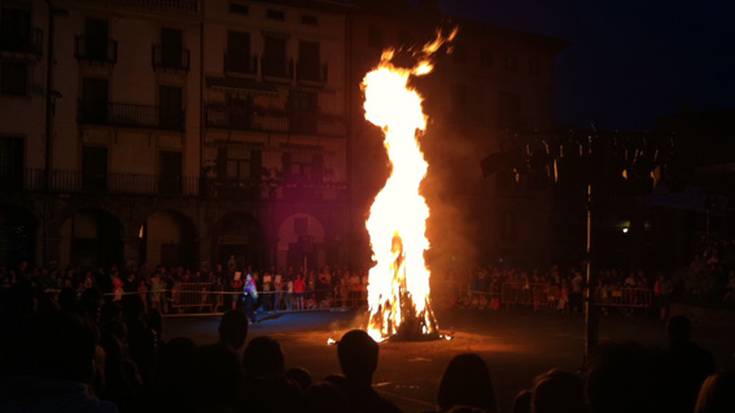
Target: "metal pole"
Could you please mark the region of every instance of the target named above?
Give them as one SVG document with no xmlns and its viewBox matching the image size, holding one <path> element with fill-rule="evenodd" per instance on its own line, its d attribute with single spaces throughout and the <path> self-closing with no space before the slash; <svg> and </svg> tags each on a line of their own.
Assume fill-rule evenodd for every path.
<svg viewBox="0 0 735 413">
<path fill-rule="evenodd" d="M 46 80 L 45 97 L 46 101 L 45 116 L 44 179 L 44 192 L 48 195 L 43 200 L 42 229 L 41 256 L 42 265 L 48 264 L 48 197 L 51 187 L 52 148 L 54 100 L 53 70 L 54 58 L 53 54 L 54 44 L 54 16 L 55 10 L 49 0 L 47 0 L 48 10 L 48 14 L 46 62 Z"/>
<path fill-rule="evenodd" d="M 592 245 L 592 185 L 588 183 L 587 190 L 587 194 L 586 211 L 587 215 L 586 224 L 586 253 L 587 257 L 586 262 L 586 277 L 585 298 L 585 303 L 584 307 L 585 313 L 585 361 L 588 360 L 592 351 L 598 345 L 598 322 L 596 309 L 593 302 L 594 298 L 594 290 L 597 284 L 595 276 L 591 268 L 592 254 L 591 255 Z"/>
</svg>

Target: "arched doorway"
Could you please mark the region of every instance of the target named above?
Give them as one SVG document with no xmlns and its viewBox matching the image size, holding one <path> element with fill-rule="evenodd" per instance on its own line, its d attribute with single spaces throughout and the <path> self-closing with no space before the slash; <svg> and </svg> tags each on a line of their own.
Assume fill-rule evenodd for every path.
<svg viewBox="0 0 735 413">
<path fill-rule="evenodd" d="M 311 215 L 301 213 L 290 216 L 283 221 L 278 230 L 277 263 L 279 268 L 304 268 L 308 270 L 316 269 L 325 265 L 326 259 L 324 247 L 325 233 L 324 228 L 320 221 Z"/>
<path fill-rule="evenodd" d="M 196 268 L 198 261 L 198 250 L 199 240 L 196 227 L 190 219 L 181 213 L 170 211 L 159 211 L 148 216 L 143 224 L 139 229 L 138 235 L 141 240 L 141 260 L 151 268 L 160 265 L 167 267 L 183 266 L 187 268 Z"/>
<path fill-rule="evenodd" d="M 13 206 L 0 206 L 0 265 L 7 266 L 14 266 L 23 261 L 33 263 L 36 254 L 36 238 L 37 224 L 35 219 L 31 213 L 25 209 Z"/>
<path fill-rule="evenodd" d="M 61 227 L 61 249 L 62 265 L 67 264 L 77 265 L 83 267 L 108 267 L 114 265 L 121 265 L 123 261 L 122 225 L 118 219 L 106 211 L 95 209 L 85 209 L 77 212 L 67 219 Z"/>
<path fill-rule="evenodd" d="M 264 262 L 263 258 L 264 246 L 264 238 L 259 224 L 253 217 L 247 214 L 239 212 L 232 212 L 226 214 L 221 218 L 216 226 L 213 239 L 215 252 L 214 256 L 216 260 L 215 263 L 226 265 L 231 256 L 234 258 L 240 268 L 250 265 L 256 268 L 260 268 Z"/>
</svg>

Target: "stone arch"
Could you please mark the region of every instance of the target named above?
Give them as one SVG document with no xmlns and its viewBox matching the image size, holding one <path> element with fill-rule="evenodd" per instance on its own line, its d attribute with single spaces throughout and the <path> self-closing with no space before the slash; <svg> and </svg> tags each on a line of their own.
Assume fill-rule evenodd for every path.
<svg viewBox="0 0 735 413">
<path fill-rule="evenodd" d="M 277 255 L 276 260 L 279 268 L 304 268 L 308 270 L 322 267 L 326 261 L 324 248 L 325 236 L 325 229 L 321 221 L 312 215 L 304 213 L 295 213 L 283 220 L 278 230 Z"/>
<path fill-rule="evenodd" d="M 85 267 L 123 265 L 123 241 L 125 234 L 125 228 L 122 220 L 107 210 L 99 208 L 81 208 L 68 215 L 60 228 L 60 264 L 64 266 L 70 264 Z"/>
<path fill-rule="evenodd" d="M 39 221 L 30 210 L 16 205 L 2 204 L 0 207 L 0 265 L 10 266 L 14 266 L 22 261 L 26 261 L 31 263 L 35 262 L 38 241 Z"/>
<path fill-rule="evenodd" d="M 226 265 L 232 256 L 240 268 L 249 265 L 258 268 L 265 264 L 264 257 L 266 243 L 262 228 L 258 221 L 250 214 L 239 211 L 231 211 L 224 214 L 215 225 L 212 235 L 212 243 L 214 263 Z"/>
<path fill-rule="evenodd" d="M 166 209 L 151 212 L 139 226 L 137 235 L 140 240 L 140 249 L 139 256 L 141 261 L 152 267 L 163 265 L 167 267 L 182 266 L 189 268 L 195 268 L 199 260 L 199 235 L 197 227 L 193 220 L 183 213 L 175 210 Z"/>
</svg>

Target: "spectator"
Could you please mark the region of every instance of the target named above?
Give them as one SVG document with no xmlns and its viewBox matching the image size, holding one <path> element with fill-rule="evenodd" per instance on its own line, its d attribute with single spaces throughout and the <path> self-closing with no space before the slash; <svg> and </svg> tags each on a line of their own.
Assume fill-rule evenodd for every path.
<svg viewBox="0 0 735 413">
<path fill-rule="evenodd" d="M 218 328 L 219 336 L 219 344 L 236 354 L 239 361 L 242 351 L 248 332 L 248 320 L 243 312 L 236 310 L 228 310 L 223 316 Z"/>
<path fill-rule="evenodd" d="M 243 357 L 243 367 L 245 375 L 245 381 L 242 393 L 243 410 L 257 412 L 290 412 L 297 411 L 301 402 L 301 393 L 298 385 L 289 381 L 286 376 L 284 357 L 279 343 L 269 337 L 259 337 L 252 340 L 246 348 Z"/>
<path fill-rule="evenodd" d="M 238 404 L 238 395 L 241 384 L 241 373 L 236 355 L 232 352 L 220 345 L 209 345 L 197 349 L 194 354 L 193 367 L 191 376 L 192 383 L 191 394 L 182 396 L 192 399 L 193 406 L 195 411 L 218 412 L 232 412 Z"/>
<path fill-rule="evenodd" d="M 668 351 L 668 364 L 672 369 L 672 376 L 673 382 L 672 396 L 678 399 L 677 406 L 681 407 L 681 411 L 691 412 L 694 408 L 699 390 L 703 382 L 707 377 L 715 372 L 715 365 L 713 356 L 707 351 L 698 346 L 692 339 L 692 329 L 690 320 L 683 316 L 674 316 L 669 321 L 667 328 L 669 344 Z"/>
<path fill-rule="evenodd" d="M 484 361 L 477 354 L 466 353 L 454 357 L 445 370 L 440 382 L 437 397 L 437 403 L 441 412 L 446 412 L 456 406 L 467 406 L 477 408 L 489 412 L 497 412 L 497 407 L 492 382 L 488 368 Z"/>
<path fill-rule="evenodd" d="M 342 413 L 348 411 L 348 406 L 346 398 L 336 385 L 330 382 L 323 382 L 312 385 L 308 388 L 304 395 L 304 408 L 307 413 Z"/>
<path fill-rule="evenodd" d="M 396 406 L 381 397 L 372 387 L 372 379 L 378 363 L 379 346 L 364 330 L 351 330 L 345 334 L 337 344 L 337 350 L 339 363 L 345 378 L 338 386 L 346 396 L 348 402 L 349 410 L 355 412 L 396 412 L 400 411 Z"/>
<path fill-rule="evenodd" d="M 95 337 L 93 331 L 77 316 L 67 313 L 52 312 L 44 314 L 39 314 L 34 317 L 29 333 L 25 338 L 27 349 L 25 362 L 31 365 L 30 376 L 23 378 L 19 376 L 5 384 L 0 391 L 0 412 L 22 412 L 26 411 L 41 412 L 117 412 L 115 405 L 98 399 L 92 395 L 89 385 L 93 374 L 93 360 L 95 352 Z"/>
<path fill-rule="evenodd" d="M 552 370 L 536 378 L 532 394 L 532 413 L 584 413 L 586 410 L 584 388 L 584 383 L 582 379 L 576 375 L 571 373 L 557 370 Z"/>
<path fill-rule="evenodd" d="M 699 393 L 694 413 L 722 413 L 735 412 L 735 374 L 731 373 L 721 373 L 709 376 L 703 383 Z"/>
<path fill-rule="evenodd" d="M 523 390 L 518 393 L 514 399 L 513 406 L 513 413 L 531 413 L 532 393 L 528 390 Z"/>
<path fill-rule="evenodd" d="M 302 391 L 306 390 L 312 383 L 311 375 L 306 369 L 302 368 L 291 368 L 286 371 L 286 377 L 292 382 L 298 385 Z"/>
</svg>

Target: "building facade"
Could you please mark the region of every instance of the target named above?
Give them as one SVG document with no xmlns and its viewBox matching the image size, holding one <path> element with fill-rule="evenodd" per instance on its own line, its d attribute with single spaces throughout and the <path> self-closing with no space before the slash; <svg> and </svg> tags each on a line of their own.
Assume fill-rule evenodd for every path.
<svg viewBox="0 0 735 413">
<path fill-rule="evenodd" d="M 370 258 L 364 222 L 371 201 L 386 179 L 388 168 L 380 132 L 363 119 L 360 82 L 387 46 L 408 49 L 429 40 L 443 16 L 431 2 L 360 2 L 259 0 L 52 0 L 53 10 L 42 0 L 1 0 L 0 137 L 0 262 L 9 264 L 22 259 L 60 265 L 214 265 L 235 257 L 240 263 L 262 267 L 366 266 Z M 488 254 L 501 242 L 498 217 L 518 206 L 500 201 L 481 179 L 480 160 L 499 146 L 509 128 L 546 128 L 551 122 L 551 63 L 560 46 L 557 41 L 459 20 L 460 34 L 451 54 L 438 57 L 436 72 L 419 83 L 431 121 L 422 143 L 431 166 L 424 190 L 433 212 L 428 228 L 435 259 L 445 261 Z"/>
<path fill-rule="evenodd" d="M 345 259 L 337 246 L 344 230 L 345 138 L 344 13 L 311 4 L 296 8 L 280 2 L 236 1 L 159 0 L 55 1 L 52 22 L 46 1 L 2 1 L 2 31 L 22 33 L 2 44 L 3 117 L 0 129 L 3 190 L 2 215 L 2 262 L 9 263 L 23 259 L 60 265 L 210 265 L 233 256 L 243 265 L 270 266 L 306 265 L 311 268 Z M 52 62 L 51 86 L 46 94 L 48 62 Z"/>
</svg>

